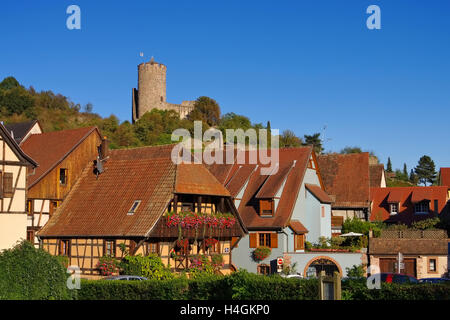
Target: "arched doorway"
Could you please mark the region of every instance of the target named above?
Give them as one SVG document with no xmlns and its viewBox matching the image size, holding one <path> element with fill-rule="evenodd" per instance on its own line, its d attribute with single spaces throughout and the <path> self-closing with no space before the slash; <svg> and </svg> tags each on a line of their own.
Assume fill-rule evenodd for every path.
<svg viewBox="0 0 450 320">
<path fill-rule="evenodd" d="M 328 257 L 320 256 L 322 257 L 317 257 L 310 261 L 306 266 L 304 272 L 304 277 L 309 278 L 318 277 L 321 271 L 325 271 L 327 276 L 333 276 L 335 271 L 339 272 L 342 277 L 342 270 L 338 263 L 333 259 Z"/>
</svg>

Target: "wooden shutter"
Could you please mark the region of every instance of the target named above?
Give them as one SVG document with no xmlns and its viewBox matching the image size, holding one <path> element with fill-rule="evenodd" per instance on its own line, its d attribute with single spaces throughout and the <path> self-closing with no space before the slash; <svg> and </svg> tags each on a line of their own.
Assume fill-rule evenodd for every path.
<svg viewBox="0 0 450 320">
<path fill-rule="evenodd" d="M 272 233 L 270 234 L 271 240 L 271 248 L 278 248 L 278 234 L 276 233 Z"/>
<path fill-rule="evenodd" d="M 302 234 L 298 234 L 300 235 L 295 235 L 295 250 L 303 250 L 304 248 L 304 235 Z"/>
<path fill-rule="evenodd" d="M 231 247 L 235 247 L 237 248 L 238 246 L 237 241 L 238 243 L 239 237 L 232 237 L 231 242 Z"/>
<path fill-rule="evenodd" d="M 12 197 L 13 193 L 13 173 L 9 173 L 9 172 L 3 174 L 3 193 L 4 197 Z"/>
<path fill-rule="evenodd" d="M 251 233 L 249 234 L 250 240 L 250 248 L 256 248 L 257 244 L 257 233 Z"/>
</svg>

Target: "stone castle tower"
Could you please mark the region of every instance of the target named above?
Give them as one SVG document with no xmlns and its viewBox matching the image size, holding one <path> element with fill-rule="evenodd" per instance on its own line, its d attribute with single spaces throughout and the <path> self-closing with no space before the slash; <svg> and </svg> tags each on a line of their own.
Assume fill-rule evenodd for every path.
<svg viewBox="0 0 450 320">
<path fill-rule="evenodd" d="M 160 63 L 154 62 L 153 57 L 149 62 L 145 62 L 138 65 L 138 88 L 133 88 L 132 93 L 132 120 L 134 122 L 147 112 L 155 108 L 162 110 L 174 110 L 178 112 L 181 118 L 185 118 L 189 112 L 193 110 L 194 101 L 184 101 L 180 104 L 175 104 L 167 103 L 166 98 L 166 73 L 167 67 Z"/>
</svg>

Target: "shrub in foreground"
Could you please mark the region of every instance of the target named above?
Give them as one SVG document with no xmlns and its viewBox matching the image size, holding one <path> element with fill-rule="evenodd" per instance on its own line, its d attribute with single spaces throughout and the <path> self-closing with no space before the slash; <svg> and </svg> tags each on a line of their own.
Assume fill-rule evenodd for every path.
<svg viewBox="0 0 450 320">
<path fill-rule="evenodd" d="M 66 283 L 68 276 L 63 266 L 59 260 L 42 249 L 36 249 L 29 241 L 24 241 L 17 244 L 14 248 L 6 250 L 0 253 L 0 299 L 34 300 L 47 299 L 64 299 L 68 298 Z"/>
</svg>

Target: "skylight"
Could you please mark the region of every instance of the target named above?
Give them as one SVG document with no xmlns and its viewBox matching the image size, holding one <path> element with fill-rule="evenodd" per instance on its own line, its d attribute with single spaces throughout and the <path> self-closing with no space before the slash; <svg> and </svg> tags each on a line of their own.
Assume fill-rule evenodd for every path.
<svg viewBox="0 0 450 320">
<path fill-rule="evenodd" d="M 141 202 L 141 200 L 135 200 L 133 204 L 127 214 L 128 215 L 133 215 L 139 206 Z"/>
</svg>

